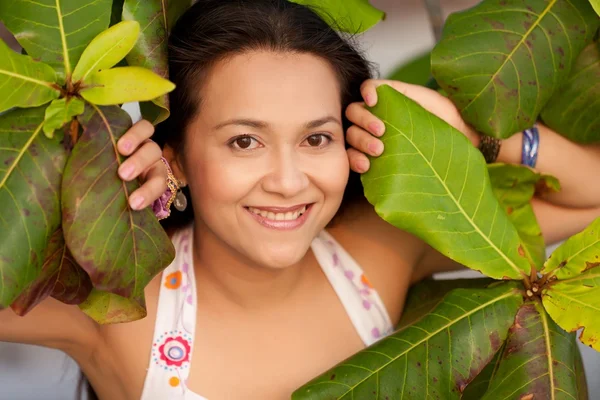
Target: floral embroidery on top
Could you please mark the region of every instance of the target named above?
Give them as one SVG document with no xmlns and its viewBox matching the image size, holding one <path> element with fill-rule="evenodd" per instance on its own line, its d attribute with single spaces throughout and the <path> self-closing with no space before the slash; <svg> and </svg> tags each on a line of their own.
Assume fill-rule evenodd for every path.
<svg viewBox="0 0 600 400">
<path fill-rule="evenodd" d="M 181 271 L 176 271 L 166 276 L 165 281 L 165 286 L 169 289 L 177 289 L 181 286 L 182 280 L 182 275 Z"/>
<path fill-rule="evenodd" d="M 189 366 L 183 363 L 190 363 L 191 347 L 191 337 L 185 333 L 180 331 L 172 331 L 170 332 L 166 332 L 154 343 L 153 348 L 152 357 L 155 363 L 167 370 L 173 371 L 173 367 L 177 368 Z"/>
</svg>

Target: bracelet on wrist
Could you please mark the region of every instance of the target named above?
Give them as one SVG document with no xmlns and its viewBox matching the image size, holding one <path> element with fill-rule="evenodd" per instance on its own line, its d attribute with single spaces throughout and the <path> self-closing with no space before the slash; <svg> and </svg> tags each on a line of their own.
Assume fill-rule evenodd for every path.
<svg viewBox="0 0 600 400">
<path fill-rule="evenodd" d="M 500 151 L 501 145 L 501 140 L 499 139 L 484 135 L 482 135 L 478 148 L 484 157 L 486 161 L 486 163 L 490 164 L 496 162 Z"/>
<path fill-rule="evenodd" d="M 532 168 L 535 168 L 537 161 L 538 154 L 540 141 L 539 136 L 539 131 L 536 124 L 531 128 L 527 129 L 523 131 L 522 151 L 521 158 L 521 164 L 528 166 Z"/>
</svg>

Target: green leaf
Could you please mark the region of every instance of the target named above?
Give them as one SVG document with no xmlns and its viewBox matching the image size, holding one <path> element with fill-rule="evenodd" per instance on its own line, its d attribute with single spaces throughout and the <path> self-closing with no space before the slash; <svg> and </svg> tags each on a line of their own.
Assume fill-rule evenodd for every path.
<svg viewBox="0 0 600 400">
<path fill-rule="evenodd" d="M 81 100 L 77 98 L 61 98 L 53 101 L 45 112 L 45 119 L 43 127 L 43 131 L 48 138 L 52 138 L 55 130 L 62 127 L 74 117 L 83 113 L 86 104 Z"/>
<path fill-rule="evenodd" d="M 94 104 L 101 105 L 114 105 L 137 101 L 147 101 L 174 90 L 175 85 L 169 81 L 160 77 L 151 71 L 147 69 L 139 67 L 119 67 L 90 74 L 84 82 L 85 87 L 81 90 L 80 95 L 86 100 Z"/>
<path fill-rule="evenodd" d="M 574 277 L 589 269 L 600 266 L 600 218 L 598 218 L 585 229 L 567 240 L 556 249 L 547 260 L 541 272 L 545 274 L 555 275 L 557 279 L 562 280 Z"/>
<path fill-rule="evenodd" d="M 484 288 L 495 282 L 494 279 L 484 278 L 478 279 L 435 280 L 431 279 L 427 279 L 418 283 L 410 288 L 403 309 L 401 319 L 396 329 L 402 329 L 415 323 L 434 309 L 451 290 L 459 288 Z"/>
<path fill-rule="evenodd" d="M 125 0 L 121 0 L 123 13 L 123 20 L 135 20 L 141 24 L 141 36 L 133 49 L 126 58 L 129 65 L 142 67 L 150 69 L 163 78 L 168 79 L 167 48 L 167 34 L 180 16 L 191 6 L 191 0 Z M 146 119 L 156 124 L 165 120 L 169 115 L 168 95 L 163 95 L 154 99 L 150 102 L 141 104 L 142 115 Z"/>
<path fill-rule="evenodd" d="M 600 15 L 600 0 L 590 0 L 590 2 L 592 6 L 598 15 Z"/>
<path fill-rule="evenodd" d="M 73 0 L 1 0 L 0 5 L 0 19 L 15 36 L 21 45 L 29 55 L 52 66 L 63 80 L 70 75 L 85 48 L 93 38 L 108 27 L 110 18 L 111 0 L 95 0 L 91 1 Z"/>
<path fill-rule="evenodd" d="M 592 38 L 600 23 L 587 0 L 484 0 L 476 6 L 467 10 L 450 16 L 444 28 L 442 39 L 432 52 L 432 74 L 459 109 L 464 119 L 481 132 L 494 137 L 505 138 L 532 126 L 546 103 L 568 75 L 579 53 Z"/>
<path fill-rule="evenodd" d="M 123 59 L 131 50 L 135 44 L 138 38 L 140 30 L 139 22 L 134 21 L 124 21 L 111 27 L 94 38 L 84 51 L 73 73 L 72 80 L 75 82 L 86 79 L 89 74 L 95 72 L 113 67 Z"/>
<path fill-rule="evenodd" d="M 108 293 L 93 289 L 87 299 L 78 307 L 87 315 L 99 324 L 103 325 L 130 322 L 142 319 L 147 315 L 145 308 L 145 304 L 138 304 L 138 303 L 112 293 Z"/>
<path fill-rule="evenodd" d="M 460 400 L 481 400 L 487 391 L 492 380 L 497 372 L 497 370 L 502 359 L 502 355 L 506 345 L 505 341 L 501 348 L 496 353 L 493 358 L 477 376 L 473 381 L 468 384 Z"/>
<path fill-rule="evenodd" d="M 557 324 L 567 331 L 572 332 L 583 328 L 579 338 L 583 342 L 596 350 L 600 351 L 600 310 L 600 268 L 596 269 L 590 269 L 577 276 L 567 279 L 552 282 L 542 290 L 542 299 L 544 307 Z"/>
<path fill-rule="evenodd" d="M 19 54 L 10 49 L 4 41 L 0 40 L 0 113 L 14 107 L 34 107 L 42 105 L 51 101 L 60 96 L 60 89 L 55 83 L 57 80 L 56 74 L 50 66 L 39 62 L 35 62 L 31 57 Z"/>
<path fill-rule="evenodd" d="M 466 386 L 486 365 L 503 343 L 509 327 L 513 324 L 514 316 L 522 302 L 522 296 L 517 288 L 519 284 L 505 282 L 493 288 L 485 289 L 457 289 L 450 292 L 434 310 L 415 324 L 379 341 L 308 383 L 293 394 L 293 400 L 314 399 L 384 399 L 387 395 L 388 399 L 437 398 L 447 400 L 458 399 Z"/>
<path fill-rule="evenodd" d="M 525 247 L 537 268 L 542 266 L 546 258 L 546 248 L 544 239 L 531 204 L 531 200 L 536 192 L 551 191 L 560 191 L 560 184 L 556 178 L 546 175 L 539 174 L 527 167 L 515 165 L 497 163 L 487 166 L 493 191 L 512 223 L 517 229 Z"/>
<path fill-rule="evenodd" d="M 431 70 L 430 51 L 413 59 L 397 68 L 389 77 L 390 80 L 396 80 L 412 84 L 424 86 L 427 84 L 431 76 Z"/>
<path fill-rule="evenodd" d="M 365 32 L 377 24 L 385 18 L 385 13 L 371 5 L 368 0 L 290 0 L 291 2 L 303 5 L 308 6 L 321 16 L 330 26 L 339 31 L 355 34 Z"/>
<path fill-rule="evenodd" d="M 507 342 L 497 370 L 492 379 L 488 390 L 482 400 L 543 399 L 586 399 L 578 389 L 578 377 L 575 372 L 579 350 L 574 336 L 566 333 L 551 320 L 538 302 L 527 302 L 518 311 L 514 325 L 510 328 Z"/>
<path fill-rule="evenodd" d="M 65 244 L 62 229 L 58 228 L 52 236 L 45 251 L 45 258 L 39 275 L 20 295 L 11 305 L 16 314 L 24 316 L 38 304 L 49 296 L 56 298 L 67 304 L 78 304 L 84 301 L 92 289 L 92 285 L 88 275 L 76 264 Z"/>
<path fill-rule="evenodd" d="M 78 119 L 85 130 L 74 148 L 65 169 L 62 188 L 62 205 L 63 227 L 67 244 L 77 262 L 89 275 L 96 289 L 125 297 L 138 307 L 144 307 L 144 289 L 151 279 L 169 264 L 174 256 L 174 249 L 170 240 L 158 222 L 151 209 L 147 208 L 141 211 L 132 211 L 128 205 L 129 195 L 140 185 L 136 182 L 123 182 L 118 176 L 117 171 L 123 160 L 116 147 L 117 140 L 132 124 L 127 113 L 117 107 L 98 108 L 89 105 Z"/>
<path fill-rule="evenodd" d="M 446 256 L 466 266 L 498 279 L 520 279 L 529 274 L 531 267 L 516 229 L 510 221 L 493 194 L 484 158 L 464 135 L 408 98 L 386 85 L 377 88 L 379 99 L 378 104 L 370 110 L 386 124 L 386 133 L 382 138 L 386 150 L 383 155 L 371 160 L 371 169 L 361 176 L 366 196 L 381 218 L 398 228 L 416 235 Z"/>
<path fill-rule="evenodd" d="M 600 142 L 600 42 L 592 42 L 582 52 L 575 63 L 571 74 L 566 82 L 552 97 L 542 112 L 541 116 L 545 124 L 557 132 L 575 142 L 584 143 Z"/>
<path fill-rule="evenodd" d="M 57 140 L 50 140 L 41 134 L 44 114 L 43 107 L 30 109 L 17 109 L 0 116 L 0 202 L 2 209 L 0 216 L 0 231 L 4 233 L 0 245 L 0 309 L 8 307 L 23 290 L 40 274 L 48 241 L 60 224 L 60 211 L 59 194 L 62 174 L 67 155 L 63 145 Z"/>
</svg>

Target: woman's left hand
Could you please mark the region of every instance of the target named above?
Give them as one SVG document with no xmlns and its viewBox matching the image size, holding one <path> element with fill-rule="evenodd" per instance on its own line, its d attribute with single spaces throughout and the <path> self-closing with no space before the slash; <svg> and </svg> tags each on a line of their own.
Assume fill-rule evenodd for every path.
<svg viewBox="0 0 600 400">
<path fill-rule="evenodd" d="M 134 191 L 129 197 L 129 205 L 134 210 L 140 210 L 149 206 L 167 190 L 167 168 L 161 160 L 162 152 L 159 146 L 154 142 L 150 138 L 154 132 L 154 128 L 152 124 L 145 120 L 141 120 L 132 126 L 118 141 L 117 146 L 119 153 L 124 156 L 128 157 L 121 165 L 118 170 L 119 177 L 125 181 L 129 181 L 139 178 L 142 183 L 141 187 Z"/>
<path fill-rule="evenodd" d="M 433 90 L 424 87 L 391 80 L 366 80 L 361 87 L 361 93 L 365 103 L 351 103 L 346 110 L 346 116 L 354 125 L 348 129 L 346 137 L 348 142 L 353 148 L 347 150 L 351 169 L 356 172 L 363 173 L 369 169 L 370 163 L 365 154 L 378 157 L 383 151 L 383 142 L 376 137 L 381 137 L 385 130 L 385 124 L 365 108 L 365 104 L 372 107 L 378 103 L 376 87 L 386 84 L 418 103 L 430 112 L 436 115 L 461 132 L 476 146 L 479 144 L 479 135 L 462 119 L 458 110 L 450 100 Z"/>
</svg>

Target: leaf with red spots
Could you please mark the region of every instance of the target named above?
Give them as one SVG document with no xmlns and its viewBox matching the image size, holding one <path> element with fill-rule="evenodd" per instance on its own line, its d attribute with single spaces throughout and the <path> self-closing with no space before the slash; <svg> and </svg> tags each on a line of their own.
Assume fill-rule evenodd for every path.
<svg viewBox="0 0 600 400">
<path fill-rule="evenodd" d="M 0 202 L 2 209 L 0 216 L 0 230 L 2 234 L 0 245 L 0 309 L 8 307 L 26 287 L 36 279 L 41 272 L 46 247 L 51 236 L 60 224 L 60 206 L 59 199 L 61 179 L 66 159 L 66 152 L 60 140 L 62 133 L 57 135 L 52 139 L 48 139 L 42 132 L 44 120 L 44 108 L 16 109 L 0 116 Z"/>
<path fill-rule="evenodd" d="M 293 400 L 316 399 L 336 399 L 340 400 L 363 399 L 437 398 L 447 400 L 459 399 L 465 388 L 491 360 L 503 343 L 514 320 L 514 316 L 522 303 L 522 295 L 518 289 L 520 285 L 515 282 L 504 282 L 485 289 L 456 289 L 450 292 L 438 306 L 417 322 L 379 341 L 341 363 L 305 385 L 293 394 Z"/>
<path fill-rule="evenodd" d="M 538 269 L 542 266 L 546 258 L 546 248 L 544 239 L 531 204 L 534 194 L 541 189 L 556 191 L 560 190 L 560 184 L 556 178 L 537 173 L 529 167 L 498 163 L 487 166 L 494 194 L 507 213 L 510 220 L 516 228 L 530 257 Z"/>
<path fill-rule="evenodd" d="M 575 142 L 586 143 L 600 142 L 600 41 L 590 43 L 579 56 L 567 81 L 552 97 L 542 112 L 541 116 L 545 124 L 557 132 Z"/>
<path fill-rule="evenodd" d="M 567 333 L 554 323 L 548 316 L 538 301 L 525 303 L 518 311 L 514 325 L 510 328 L 506 345 L 500 357 L 500 362 L 497 369 L 490 382 L 489 389 L 481 400 L 546 399 L 587 399 L 585 385 L 585 380 L 580 380 L 583 373 L 580 362 L 579 351 L 574 335 Z M 582 382 L 585 387 L 580 387 Z"/>
<path fill-rule="evenodd" d="M 467 279 L 441 280 L 427 279 L 420 282 L 410 288 L 404 306 L 401 319 L 397 327 L 398 331 L 416 322 L 425 316 L 436 307 L 451 290 L 459 288 L 465 289 L 468 288 L 484 288 L 497 281 L 489 278 L 481 278 L 479 279 Z"/>
<path fill-rule="evenodd" d="M 51 296 L 66 304 L 78 304 L 84 301 L 92 289 L 92 285 L 89 276 L 75 262 L 65 244 L 62 229 L 59 228 L 52 236 L 46 249 L 44 262 L 39 275 L 20 295 L 10 306 L 17 314 L 22 316 L 26 314 L 47 297 Z"/>
<path fill-rule="evenodd" d="M 416 235 L 446 257 L 495 279 L 522 279 L 530 274 L 532 262 L 519 254 L 519 248 L 523 246 L 522 239 L 493 193 L 486 164 L 482 155 L 463 134 L 407 97 L 387 85 L 377 87 L 378 104 L 368 110 L 385 123 L 386 133 L 382 138 L 385 148 L 383 155 L 372 159 L 370 169 L 361 176 L 366 198 L 374 207 L 377 214 L 393 226 Z"/>
<path fill-rule="evenodd" d="M 532 1 L 512 0 L 484 0 L 476 6 L 450 16 L 444 28 L 442 38 L 432 52 L 432 74 L 459 109 L 463 118 L 481 132 L 494 137 L 505 138 L 532 126 L 547 102 L 569 75 L 572 67 L 579 54 L 591 39 L 600 25 L 600 20 L 587 0 L 536 0 Z"/>
<path fill-rule="evenodd" d="M 151 209 L 147 208 L 141 211 L 132 211 L 128 205 L 129 195 L 139 186 L 139 182 L 123 182 L 118 176 L 117 171 L 122 162 L 122 157 L 117 153 L 116 142 L 132 124 L 129 116 L 119 107 L 100 107 L 88 105 L 85 112 L 77 118 L 85 130 L 74 148 L 65 169 L 62 187 L 62 221 L 66 242 L 76 261 L 89 275 L 96 290 L 117 294 L 131 301 L 131 308 L 144 306 L 144 289 L 151 279 L 169 264 L 174 256 L 174 249 L 170 240 L 158 222 Z"/>
<path fill-rule="evenodd" d="M 121 0 L 115 2 L 119 4 L 119 9 L 122 3 L 122 20 L 136 20 L 140 25 L 140 36 L 132 51 L 126 56 L 127 62 L 130 66 L 138 66 L 150 69 L 164 79 L 168 79 L 167 46 L 167 36 L 175 22 L 191 5 L 191 0 Z M 165 120 L 169 115 L 168 95 L 165 94 L 149 102 L 140 103 L 143 117 L 155 124 Z"/>
</svg>

